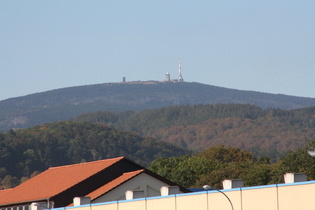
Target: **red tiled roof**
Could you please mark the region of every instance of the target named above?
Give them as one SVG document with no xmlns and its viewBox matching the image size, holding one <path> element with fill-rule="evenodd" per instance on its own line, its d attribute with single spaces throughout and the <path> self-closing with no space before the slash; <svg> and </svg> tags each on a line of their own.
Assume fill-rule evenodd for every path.
<svg viewBox="0 0 315 210">
<path fill-rule="evenodd" d="M 115 188 L 127 181 L 136 176 L 140 174 L 145 171 L 145 169 L 141 169 L 136 171 L 130 172 L 125 173 L 117 178 L 106 184 L 94 191 L 85 196 L 86 197 L 90 197 L 91 199 L 91 201 L 110 191 Z"/>
<path fill-rule="evenodd" d="M 9 193 L 14 189 L 4 189 L 0 190 L 0 198 L 8 193 Z"/>
<path fill-rule="evenodd" d="M 4 190 L 2 193 L 0 190 L 0 205 L 5 205 L 33 201 L 38 201 L 50 198 L 60 193 L 86 179 L 98 172 L 125 158 L 123 157 L 117 157 L 119 158 L 107 159 L 98 161 L 76 164 L 64 166 L 50 168 L 42 173 L 29 180 L 10 190 Z"/>
</svg>

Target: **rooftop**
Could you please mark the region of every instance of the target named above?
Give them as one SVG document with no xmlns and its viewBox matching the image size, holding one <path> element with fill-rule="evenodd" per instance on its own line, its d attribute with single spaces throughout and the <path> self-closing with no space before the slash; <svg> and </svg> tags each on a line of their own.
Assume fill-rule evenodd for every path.
<svg viewBox="0 0 315 210">
<path fill-rule="evenodd" d="M 32 178 L 12 189 L 0 191 L 0 205 L 4 205 L 29 201 L 36 201 L 45 200 L 50 198 L 64 191 L 104 169 L 125 158 L 123 157 L 117 157 L 119 158 L 108 159 L 91 162 L 69 165 L 57 167 L 52 167 L 40 174 Z"/>
</svg>

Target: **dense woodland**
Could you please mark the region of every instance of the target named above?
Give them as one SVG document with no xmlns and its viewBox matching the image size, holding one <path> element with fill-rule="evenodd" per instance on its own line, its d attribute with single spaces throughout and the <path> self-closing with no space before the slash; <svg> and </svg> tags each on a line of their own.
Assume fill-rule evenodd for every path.
<svg viewBox="0 0 315 210">
<path fill-rule="evenodd" d="M 84 121 L 111 125 L 120 130 L 135 132 L 143 136 L 150 136 L 158 140 L 168 142 L 184 148 L 200 152 L 205 148 L 222 144 L 240 148 L 250 151 L 256 156 L 268 156 L 274 161 L 278 160 L 287 150 L 295 150 L 304 146 L 308 143 L 315 140 L 315 107 L 311 107 L 293 110 L 269 109 L 263 109 L 257 106 L 252 105 L 234 104 L 218 104 L 212 105 L 174 106 L 150 110 L 145 110 L 138 112 L 99 112 L 80 115 L 75 120 L 80 121 Z"/>
<path fill-rule="evenodd" d="M 146 167 L 152 161 L 157 158 L 190 154 L 190 151 L 185 150 L 164 142 L 158 142 L 150 138 L 144 138 L 129 132 L 122 132 L 107 126 L 89 123 L 71 122 L 54 122 L 56 123 L 45 124 L 22 130 L 14 131 L 12 130 L 8 133 L 0 133 L 0 181 L 3 188 L 11 187 L 51 167 L 103 159 L 124 156 Z"/>
<path fill-rule="evenodd" d="M 12 187 L 24 181 L 50 167 L 96 160 L 121 156 L 125 156 L 138 163 L 167 178 L 186 187 L 199 187 L 205 184 L 219 188 L 223 179 L 239 178 L 244 180 L 246 186 L 276 183 L 283 183 L 283 174 L 287 172 L 306 172 L 309 179 L 315 179 L 315 162 L 305 151 L 315 149 L 315 107 L 292 110 L 270 109 L 263 109 L 255 105 L 227 104 L 216 105 L 194 105 L 174 106 L 150 110 L 117 112 L 98 112 L 81 115 L 71 121 L 66 121 L 44 124 L 25 129 L 11 130 L 6 133 L 0 133 L 0 186 L 6 188 Z"/>
<path fill-rule="evenodd" d="M 242 179 L 244 182 L 244 186 L 254 186 L 281 183 L 284 183 L 284 173 L 295 173 L 302 172 L 307 174 L 309 180 L 315 180 L 315 159 L 308 155 L 307 150 L 314 150 L 315 142 L 313 142 L 308 145 L 295 151 L 290 151 L 278 161 L 272 164 L 269 157 L 265 157 L 255 158 L 251 152 L 245 151 L 238 148 L 228 147 L 222 145 L 209 148 L 202 152 L 191 156 L 185 156 L 164 158 L 160 158 L 156 160 L 150 165 L 149 169 L 183 186 L 195 188 L 200 188 L 204 185 L 209 185 L 217 188 L 222 189 L 222 181 L 225 179 Z"/>
<path fill-rule="evenodd" d="M 197 83 L 187 82 L 165 82 L 150 81 L 144 82 L 109 83 L 65 88 L 48 91 L 0 101 L 0 131 L 7 131 L 13 128 L 26 128 L 31 126 L 50 122 L 67 120 L 83 113 L 107 110 L 108 111 L 125 111 L 130 110 L 137 111 L 177 105 L 216 104 L 225 103 L 252 104 L 264 108 L 296 109 L 315 105 L 315 99 L 311 98 L 299 97 L 276 94 L 272 94 L 250 91 L 246 91 L 236 90 Z"/>
</svg>

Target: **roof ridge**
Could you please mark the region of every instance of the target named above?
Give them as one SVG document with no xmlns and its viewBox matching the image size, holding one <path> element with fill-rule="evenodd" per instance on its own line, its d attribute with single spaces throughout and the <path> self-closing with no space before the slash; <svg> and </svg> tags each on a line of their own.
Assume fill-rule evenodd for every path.
<svg viewBox="0 0 315 210">
<path fill-rule="evenodd" d="M 98 162 L 105 162 L 112 161 L 116 159 L 118 160 L 125 159 L 125 156 L 120 156 L 122 157 L 119 157 L 107 159 L 92 161 L 80 163 L 72 164 L 60 166 L 57 166 L 48 168 L 48 170 L 62 168 L 71 167 L 80 165 L 84 165 Z"/>
<path fill-rule="evenodd" d="M 47 197 L 51 197 L 61 193 L 80 183 L 103 170 L 107 168 L 120 162 L 124 162 L 128 159 L 123 156 L 119 157 L 107 159 L 75 164 L 69 165 L 64 166 L 52 167 L 32 178 L 26 181 L 15 187 L 11 190 L 6 190 L 0 191 L 0 205 L 15 203 L 33 201 L 31 200 L 46 199 Z M 31 193 L 24 193 L 33 187 L 36 189 Z M 73 176 L 70 180 L 65 174 Z M 64 175 L 58 178 L 60 173 Z M 124 164 L 128 164 L 128 161 Z"/>
</svg>

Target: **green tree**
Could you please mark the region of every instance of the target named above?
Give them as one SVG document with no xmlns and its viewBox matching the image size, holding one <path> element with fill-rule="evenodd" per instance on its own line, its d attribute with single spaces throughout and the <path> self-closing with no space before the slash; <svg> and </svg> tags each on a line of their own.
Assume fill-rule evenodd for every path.
<svg viewBox="0 0 315 210">
<path fill-rule="evenodd" d="M 215 170 L 209 171 L 211 172 L 204 174 L 198 181 L 197 179 L 196 183 L 192 186 L 201 188 L 203 185 L 209 185 L 209 186 L 222 189 L 222 181 L 226 179 L 239 179 L 241 175 L 242 171 L 242 167 L 237 163 L 227 163 L 229 164 L 225 164 L 221 167 Z"/>
<path fill-rule="evenodd" d="M 2 181 L 1 182 L 2 187 L 5 188 L 10 188 L 14 187 L 19 184 L 19 182 L 17 178 L 13 176 L 9 175 L 6 175 Z"/>
<path fill-rule="evenodd" d="M 271 173 L 272 169 L 272 165 L 263 163 L 253 163 L 248 169 L 247 167 L 246 173 L 241 173 L 243 174 L 239 177 L 244 181 L 244 185 L 247 186 L 253 186 L 266 185 L 270 183 L 272 179 L 272 175 Z"/>
<path fill-rule="evenodd" d="M 215 160 L 226 163 L 233 162 L 243 162 L 254 159 L 253 158 L 252 153 L 247 151 L 241 150 L 240 148 L 228 147 L 227 147 L 223 145 L 219 145 L 221 146 L 217 146 L 211 147 L 208 149 L 198 154 L 198 156 L 200 156 L 208 158 L 212 160 Z"/>
<path fill-rule="evenodd" d="M 315 159 L 311 157 L 308 153 L 309 150 L 314 150 L 315 146 L 315 142 L 310 142 L 308 145 L 303 148 L 298 149 L 294 151 L 289 151 L 279 162 L 279 167 L 276 172 L 274 179 L 277 180 L 283 179 L 282 178 L 285 173 L 306 173 L 309 180 L 314 180 L 315 178 Z"/>
</svg>

